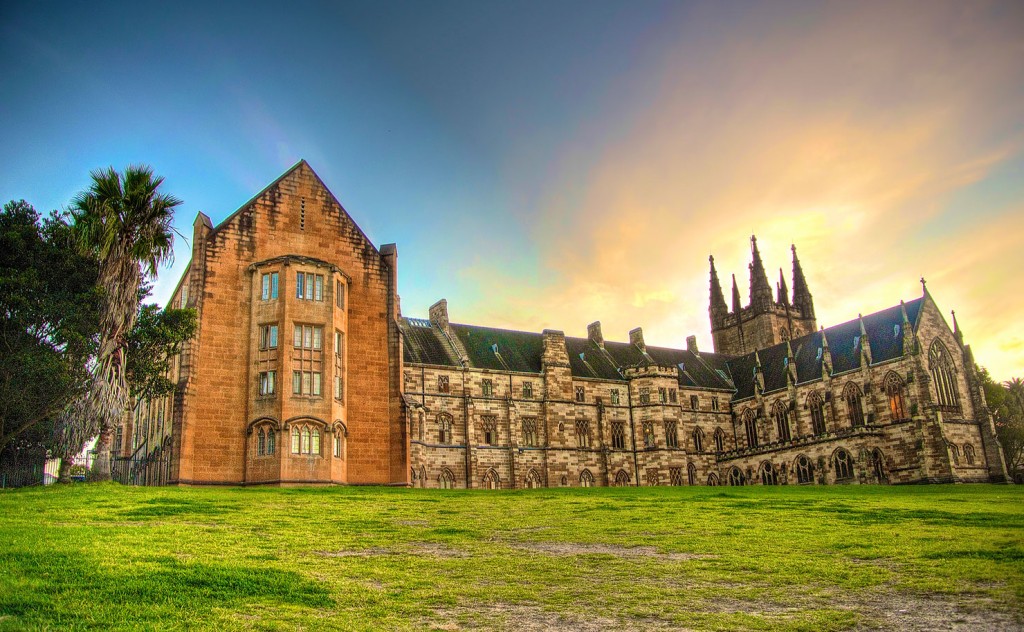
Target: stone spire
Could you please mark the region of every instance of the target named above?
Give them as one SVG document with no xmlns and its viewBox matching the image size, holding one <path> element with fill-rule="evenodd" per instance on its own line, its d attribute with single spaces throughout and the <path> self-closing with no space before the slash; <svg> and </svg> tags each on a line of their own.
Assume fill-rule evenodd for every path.
<svg viewBox="0 0 1024 632">
<path fill-rule="evenodd" d="M 763 263 L 757 245 L 756 236 L 751 236 L 752 261 L 750 268 L 750 304 L 755 313 L 761 313 L 770 311 L 773 303 L 771 290 Z"/>
<path fill-rule="evenodd" d="M 803 318 L 815 318 L 812 296 L 809 291 L 805 277 L 797 255 L 795 245 L 791 245 L 793 261 L 793 285 L 792 304 L 800 310 Z"/>
<path fill-rule="evenodd" d="M 714 327 L 728 311 L 724 296 L 716 270 L 713 256 L 709 256 L 710 268 L 710 303 L 709 312 Z"/>
<path fill-rule="evenodd" d="M 735 274 L 732 274 L 732 309 L 733 313 L 739 314 L 742 308 L 740 293 L 736 279 Z"/>
<path fill-rule="evenodd" d="M 831 374 L 832 358 L 826 333 L 823 326 L 820 331 L 821 335 L 822 363 L 822 379 L 827 381 Z"/>
<path fill-rule="evenodd" d="M 863 366 L 869 366 L 872 362 L 872 354 L 869 340 L 862 314 L 858 314 L 858 317 L 860 329 L 860 337 L 861 355 L 864 362 Z"/>
<path fill-rule="evenodd" d="M 915 353 L 917 348 L 916 339 L 913 329 L 913 325 L 909 320 L 904 301 L 901 300 L 900 304 L 902 321 L 901 325 L 903 336 L 903 355 L 909 355 Z"/>
<path fill-rule="evenodd" d="M 951 311 L 953 323 L 953 333 L 955 338 L 962 348 L 964 344 L 963 339 L 963 334 L 959 327 L 954 310 Z"/>
<path fill-rule="evenodd" d="M 782 269 L 779 269 L 780 274 L 777 286 L 778 297 L 777 302 L 783 305 L 789 305 L 789 293 Z"/>
</svg>

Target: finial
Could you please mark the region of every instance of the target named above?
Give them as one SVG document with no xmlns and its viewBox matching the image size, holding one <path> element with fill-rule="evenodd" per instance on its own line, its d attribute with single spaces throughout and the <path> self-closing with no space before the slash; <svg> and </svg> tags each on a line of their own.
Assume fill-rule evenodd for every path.
<svg viewBox="0 0 1024 632">
<path fill-rule="evenodd" d="M 920 284 L 921 282 L 923 292 L 927 292 L 926 283 L 926 281 L 923 275 L 920 279 Z"/>
</svg>

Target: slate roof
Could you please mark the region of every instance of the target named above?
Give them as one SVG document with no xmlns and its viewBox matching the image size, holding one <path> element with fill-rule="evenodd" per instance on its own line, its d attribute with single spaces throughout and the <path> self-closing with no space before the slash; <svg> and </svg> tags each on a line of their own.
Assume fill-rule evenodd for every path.
<svg viewBox="0 0 1024 632">
<path fill-rule="evenodd" d="M 604 350 L 587 338 L 565 337 L 571 373 L 575 377 L 623 381 L 623 372 L 627 367 L 658 365 L 680 367 L 679 385 L 686 387 L 734 390 L 734 401 L 754 396 L 755 353 L 734 357 L 706 352 L 696 354 L 688 350 L 647 346 L 645 355 L 637 346 L 628 343 L 605 341 Z M 543 334 L 451 323 L 452 334 L 465 350 L 470 368 L 529 373 L 540 373 L 542 369 Z M 400 326 L 404 339 L 404 359 L 409 363 L 461 367 L 458 351 L 442 330 L 425 319 L 401 318 Z M 903 356 L 902 313 L 899 305 L 863 317 L 871 348 L 873 364 Z M 823 330 L 827 336 L 835 374 L 859 368 L 862 344 L 859 320 L 855 319 Z M 790 341 L 799 384 L 820 379 L 822 360 L 822 333 L 818 331 Z M 785 342 L 757 351 L 765 378 L 765 393 L 787 388 L 787 351 Z M 915 329 L 923 298 L 905 303 L 909 321 Z"/>
<path fill-rule="evenodd" d="M 874 364 L 898 358 L 904 354 L 901 307 L 897 305 L 863 317 Z M 832 361 L 832 375 L 860 368 L 863 343 L 859 318 L 825 329 Z M 813 381 L 821 378 L 823 354 L 820 330 L 790 341 L 797 373 L 797 384 Z M 787 388 L 787 352 L 785 342 L 757 351 L 765 381 L 765 393 Z M 737 386 L 735 400 L 754 396 L 754 382 L 755 354 L 751 353 L 727 361 Z M 919 298 L 905 303 L 908 319 L 915 330 L 923 299 Z"/>
<path fill-rule="evenodd" d="M 609 380 L 624 380 L 622 372 L 628 367 L 656 364 L 666 366 L 681 366 L 680 385 L 732 390 L 733 386 L 729 380 L 725 356 L 711 353 L 695 354 L 689 351 L 648 346 L 646 357 L 634 344 L 606 341 L 604 350 L 587 338 L 565 337 L 571 374 L 575 377 Z M 530 373 L 540 373 L 542 369 L 543 334 L 459 324 L 450 324 L 451 333 L 465 351 L 471 368 Z M 404 358 L 406 362 L 460 368 L 459 353 L 443 331 L 425 319 L 401 318 L 400 326 L 404 340 Z"/>
</svg>

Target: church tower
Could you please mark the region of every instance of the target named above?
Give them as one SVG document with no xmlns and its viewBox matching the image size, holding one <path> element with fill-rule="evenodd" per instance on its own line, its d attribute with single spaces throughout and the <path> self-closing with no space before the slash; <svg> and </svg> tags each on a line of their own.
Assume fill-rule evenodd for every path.
<svg viewBox="0 0 1024 632">
<path fill-rule="evenodd" d="M 740 292 L 733 274 L 733 304 L 730 312 L 726 305 L 713 258 L 711 256 L 711 298 L 709 310 L 715 352 L 731 355 L 741 355 L 814 332 L 817 328 L 812 298 L 794 246 L 793 247 L 792 299 L 782 269 L 774 297 L 757 244 L 756 236 L 751 236 L 751 262 L 749 266 L 749 305 L 741 306 Z"/>
</svg>

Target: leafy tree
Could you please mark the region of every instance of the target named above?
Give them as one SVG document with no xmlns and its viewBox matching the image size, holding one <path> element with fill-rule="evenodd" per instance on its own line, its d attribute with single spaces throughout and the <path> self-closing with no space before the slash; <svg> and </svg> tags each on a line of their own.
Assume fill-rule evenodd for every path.
<svg viewBox="0 0 1024 632">
<path fill-rule="evenodd" d="M 155 304 L 140 305 L 135 327 L 126 339 L 127 357 L 126 369 L 128 385 L 133 398 L 140 400 L 157 398 L 173 393 L 177 383 L 169 376 L 173 358 L 180 353 L 184 344 L 195 335 L 197 318 L 195 309 L 170 309 L 162 310 Z"/>
<path fill-rule="evenodd" d="M 99 292 L 96 286 L 98 266 L 92 258 L 82 255 L 72 247 L 72 231 L 65 217 L 58 215 L 42 220 L 33 207 L 23 200 L 8 202 L 0 215 L 0 356 L 0 454 L 8 461 L 17 460 L 16 452 L 44 453 L 53 445 L 50 439 L 54 417 L 72 401 L 86 391 L 90 376 L 87 364 L 95 349 L 99 318 Z"/>
<path fill-rule="evenodd" d="M 994 417 L 997 434 L 1003 449 L 1007 467 L 1012 476 L 1019 479 L 1024 473 L 1024 379 L 1014 378 L 1001 384 L 993 380 L 986 369 L 981 368 L 979 372 L 988 405 Z"/>
<path fill-rule="evenodd" d="M 155 177 L 150 167 L 131 165 L 121 175 L 111 167 L 93 172 L 91 187 L 74 198 L 71 209 L 77 242 L 81 252 L 97 260 L 99 265 L 98 283 L 104 294 L 100 309 L 99 343 L 89 397 L 79 399 L 63 434 L 72 444 L 95 428 L 99 436 L 94 464 L 94 478 L 109 481 L 111 436 L 113 427 L 129 410 L 129 388 L 126 356 L 129 336 L 136 324 L 141 286 L 146 275 L 155 275 L 159 264 L 171 261 L 173 237 L 171 225 L 174 209 L 181 201 L 158 190 L 164 178 Z"/>
</svg>

